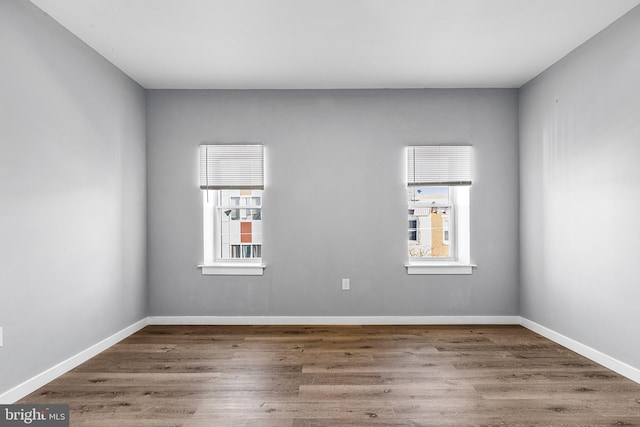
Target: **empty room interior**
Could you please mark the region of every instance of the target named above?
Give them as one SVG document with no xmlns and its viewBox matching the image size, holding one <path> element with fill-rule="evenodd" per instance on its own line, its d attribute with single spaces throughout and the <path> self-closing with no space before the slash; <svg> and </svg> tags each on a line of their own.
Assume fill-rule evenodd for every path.
<svg viewBox="0 0 640 427">
<path fill-rule="evenodd" d="M 640 425 L 640 281 L 635 271 L 640 243 L 640 0 L 210 0 L 0 0 L 0 257 L 0 404 L 68 404 L 71 426 L 467 426 Z"/>
</svg>

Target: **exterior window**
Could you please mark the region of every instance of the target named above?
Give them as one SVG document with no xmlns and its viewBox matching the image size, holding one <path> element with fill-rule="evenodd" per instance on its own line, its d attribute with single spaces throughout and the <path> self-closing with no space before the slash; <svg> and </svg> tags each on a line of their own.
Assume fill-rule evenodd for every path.
<svg viewBox="0 0 640 427">
<path fill-rule="evenodd" d="M 449 245 L 449 241 L 450 231 L 449 227 L 450 221 L 450 216 L 445 214 L 442 218 L 442 229 L 443 233 L 442 240 L 444 245 Z"/>
<path fill-rule="evenodd" d="M 471 182 L 471 146 L 412 146 L 407 148 L 407 183 L 408 229 L 407 266 L 409 274 L 470 274 L 472 267 L 470 261 L 469 197 Z"/>
<path fill-rule="evenodd" d="M 262 244 L 246 245 L 231 244 L 230 250 L 231 258 L 236 259 L 248 259 L 250 258 L 257 259 L 261 258 L 261 250 Z"/>
<path fill-rule="evenodd" d="M 262 210 L 264 182 L 263 166 L 264 158 L 263 145 L 200 145 L 200 186 L 203 198 L 203 218 L 204 262 L 201 266 L 203 274 L 260 275 L 264 267 L 262 263 Z"/>
<path fill-rule="evenodd" d="M 417 235 L 418 221 L 414 216 L 414 210 L 410 209 L 409 212 L 409 241 L 413 241 L 413 242 L 417 241 Z"/>
</svg>

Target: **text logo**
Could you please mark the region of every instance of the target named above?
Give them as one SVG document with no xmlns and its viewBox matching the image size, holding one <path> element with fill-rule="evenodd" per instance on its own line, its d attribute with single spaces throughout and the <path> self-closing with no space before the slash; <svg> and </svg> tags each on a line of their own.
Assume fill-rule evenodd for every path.
<svg viewBox="0 0 640 427">
<path fill-rule="evenodd" d="M 55 404 L 57 405 L 0 405 L 0 427 L 30 426 L 43 427 L 69 427 L 69 405 Z"/>
</svg>

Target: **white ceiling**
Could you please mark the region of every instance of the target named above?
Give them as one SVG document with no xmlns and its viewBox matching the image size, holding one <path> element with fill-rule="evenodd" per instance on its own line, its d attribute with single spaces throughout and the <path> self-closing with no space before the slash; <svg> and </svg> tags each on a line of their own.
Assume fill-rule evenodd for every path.
<svg viewBox="0 0 640 427">
<path fill-rule="evenodd" d="M 519 87 L 638 4 L 640 0 L 30 0 L 145 88 L 214 88 L 218 89 L 281 88 L 285 89 L 308 88 Z"/>
</svg>

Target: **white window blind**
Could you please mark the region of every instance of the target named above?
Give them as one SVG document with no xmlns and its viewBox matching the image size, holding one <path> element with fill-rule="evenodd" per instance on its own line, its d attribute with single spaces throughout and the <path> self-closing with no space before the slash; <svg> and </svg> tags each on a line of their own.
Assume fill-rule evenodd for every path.
<svg viewBox="0 0 640 427">
<path fill-rule="evenodd" d="M 202 144 L 200 148 L 200 166 L 199 183 L 201 189 L 264 189 L 264 154 L 263 145 L 254 144 L 250 145 L 230 144 Z"/>
<path fill-rule="evenodd" d="M 459 185 L 471 185 L 471 146 L 409 146 L 407 149 L 407 181 L 409 185 L 444 185 L 448 186 Z"/>
</svg>

